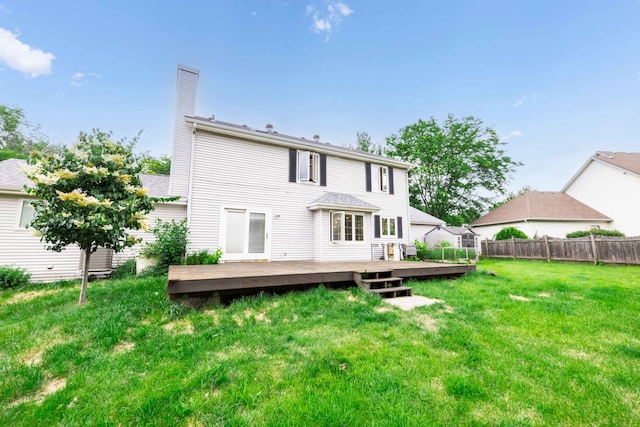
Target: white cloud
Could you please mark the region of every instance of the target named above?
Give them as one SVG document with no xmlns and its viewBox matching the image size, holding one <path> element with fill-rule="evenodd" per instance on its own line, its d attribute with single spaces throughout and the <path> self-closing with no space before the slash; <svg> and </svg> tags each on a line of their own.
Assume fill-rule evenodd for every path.
<svg viewBox="0 0 640 427">
<path fill-rule="evenodd" d="M 530 101 L 534 103 L 537 99 L 536 94 L 537 93 L 533 92 L 532 93 L 523 95 L 516 100 L 513 105 L 513 107 L 518 107 Z"/>
<path fill-rule="evenodd" d="M 10 68 L 24 73 L 34 77 L 45 74 L 51 74 L 52 61 L 56 58 L 53 54 L 41 51 L 43 50 L 36 49 L 18 40 L 19 34 L 14 34 L 6 29 L 0 28 L 0 62 L 5 64 Z"/>
<path fill-rule="evenodd" d="M 87 79 L 88 77 L 92 77 L 97 79 L 101 79 L 101 76 L 98 74 L 90 72 L 89 73 L 77 72 L 76 73 L 72 75 L 70 85 L 74 87 L 81 87 L 87 84 Z"/>
<path fill-rule="evenodd" d="M 313 22 L 311 27 L 314 32 L 319 33 L 323 33 L 326 35 L 325 42 L 329 40 L 329 35 L 341 24 L 343 20 L 354 12 L 354 11 L 341 1 L 331 1 L 326 5 L 326 10 L 320 9 L 313 5 L 306 5 L 306 13 L 308 16 L 312 16 Z"/>
<path fill-rule="evenodd" d="M 318 33 L 324 31 L 330 33 L 332 28 L 331 23 L 328 21 L 324 19 L 319 18 L 316 16 L 313 17 L 314 21 L 313 26 L 314 31 Z"/>
<path fill-rule="evenodd" d="M 519 130 L 514 130 L 510 132 L 509 132 L 505 138 L 505 139 L 509 139 L 513 137 L 518 137 L 523 135 L 523 132 Z"/>
</svg>

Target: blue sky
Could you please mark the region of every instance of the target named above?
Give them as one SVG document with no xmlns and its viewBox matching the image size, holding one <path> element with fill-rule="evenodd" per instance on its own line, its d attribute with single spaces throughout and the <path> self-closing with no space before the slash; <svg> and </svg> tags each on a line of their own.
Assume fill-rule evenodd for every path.
<svg viewBox="0 0 640 427">
<path fill-rule="evenodd" d="M 277 0 L 163 1 L 68 1 L 0 0 L 0 103 L 24 109 L 28 119 L 56 142 L 72 142 L 80 130 L 113 130 L 117 137 L 131 137 L 143 130 L 138 149 L 158 154 L 170 154 L 177 63 L 200 69 L 197 113 L 259 128 L 270 122 L 278 132 L 310 138 L 317 133 L 323 141 L 339 145 L 354 144 L 357 131 L 367 131 L 377 143 L 420 118 L 474 115 L 499 132 L 507 143 L 506 150 L 514 159 L 525 163 L 514 175 L 508 189 L 517 190 L 526 184 L 539 190 L 559 190 L 595 150 L 640 151 L 640 0 L 596 1 L 406 1 L 382 2 L 355 0 Z"/>
</svg>

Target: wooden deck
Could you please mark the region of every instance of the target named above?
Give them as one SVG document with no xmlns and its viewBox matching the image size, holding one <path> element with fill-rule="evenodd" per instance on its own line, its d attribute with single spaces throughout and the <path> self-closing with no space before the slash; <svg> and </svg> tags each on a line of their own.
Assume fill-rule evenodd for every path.
<svg viewBox="0 0 640 427">
<path fill-rule="evenodd" d="M 381 272 L 391 272 L 391 276 L 406 279 L 425 279 L 439 277 L 456 277 L 475 270 L 475 264 L 447 264 L 427 262 L 390 262 L 386 261 L 358 262 L 279 261 L 262 263 L 226 263 L 214 265 L 184 266 L 170 266 L 167 291 L 171 299 L 177 299 L 185 297 L 194 298 L 207 298 L 216 293 L 222 296 L 227 295 L 249 294 L 261 291 L 276 291 L 302 289 L 321 284 L 328 286 L 355 286 L 354 274 Z"/>
</svg>

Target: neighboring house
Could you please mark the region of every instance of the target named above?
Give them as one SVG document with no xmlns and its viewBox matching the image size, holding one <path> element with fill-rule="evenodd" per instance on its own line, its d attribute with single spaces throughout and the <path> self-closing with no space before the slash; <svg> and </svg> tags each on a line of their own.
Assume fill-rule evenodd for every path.
<svg viewBox="0 0 640 427">
<path fill-rule="evenodd" d="M 622 232 L 627 236 L 640 236 L 640 221 L 638 215 L 640 208 L 640 159 L 640 153 L 632 153 L 600 151 L 591 156 L 587 161 L 563 188 L 562 192 L 582 202 L 612 219 L 608 227 Z"/>
<path fill-rule="evenodd" d="M 412 239 L 417 240 L 424 244 L 424 235 L 439 226 L 446 226 L 446 222 L 438 218 L 433 216 L 413 207 L 409 207 L 410 219 L 410 227 Z"/>
<path fill-rule="evenodd" d="M 471 223 L 472 230 L 480 235 L 481 239 L 492 239 L 503 227 L 514 227 L 520 229 L 531 238 L 537 236 L 564 237 L 569 232 L 594 228 L 609 229 L 612 219 L 582 202 L 567 194 L 560 192 L 550 192 L 528 191 L 507 202 Z"/>
<path fill-rule="evenodd" d="M 40 241 L 40 237 L 33 235 L 32 230 L 26 228 L 32 219 L 33 211 L 29 203 L 32 198 L 24 191 L 23 186 L 31 183 L 21 170 L 26 162 L 18 159 L 9 159 L 0 162 L 0 265 L 13 265 L 28 269 L 33 281 L 50 281 L 77 278 L 81 273 L 81 254 L 78 247 L 72 246 L 58 253 L 46 250 L 47 244 Z M 185 204 L 180 202 L 156 204 L 156 209 L 149 215 L 152 222 L 159 217 L 168 220 L 173 218 L 180 219 L 185 217 Z M 99 251 L 100 256 L 92 257 L 90 270 L 110 268 L 112 263 L 116 265 L 124 259 L 133 255 L 139 247 L 112 256 L 111 251 Z M 166 196 L 168 192 L 169 176 L 143 175 L 141 177 L 144 187 L 149 188 L 149 195 L 159 197 Z M 151 242 L 154 237 L 151 233 L 137 232 L 131 233 Z"/>
<path fill-rule="evenodd" d="M 442 246 L 442 242 L 448 242 L 451 248 L 468 248 L 476 250 L 480 249 L 479 237 L 476 233 L 465 227 L 443 226 L 438 226 L 424 235 L 424 243 L 427 243 L 428 247 L 431 248 L 438 246 Z"/>
<path fill-rule="evenodd" d="M 407 164 L 393 159 L 321 142 L 319 136 L 308 139 L 280 134 L 270 125 L 261 130 L 195 115 L 196 94 L 199 71 L 188 67 L 179 66 L 177 82 L 177 101 L 170 194 L 181 196 L 186 201 L 190 231 L 190 251 L 223 249 L 225 261 L 245 260 L 264 261 L 299 260 L 332 261 L 345 260 L 400 259 L 399 244 L 410 242 Z"/>
</svg>

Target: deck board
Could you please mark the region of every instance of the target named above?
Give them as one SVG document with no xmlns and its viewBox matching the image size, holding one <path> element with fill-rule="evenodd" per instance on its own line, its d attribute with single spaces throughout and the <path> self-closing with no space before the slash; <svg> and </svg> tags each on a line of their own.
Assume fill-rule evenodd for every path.
<svg viewBox="0 0 640 427">
<path fill-rule="evenodd" d="M 263 263 L 246 263 L 238 262 L 213 265 L 187 266 L 170 266 L 167 291 L 172 298 L 181 296 L 217 292 L 267 290 L 271 288 L 305 286 L 316 284 L 327 284 L 353 282 L 354 273 L 391 271 L 393 277 L 410 278 L 429 278 L 441 276 L 459 276 L 476 269 L 474 264 L 447 264 L 428 262 L 406 262 L 372 261 L 352 262 L 279 261 Z"/>
</svg>

